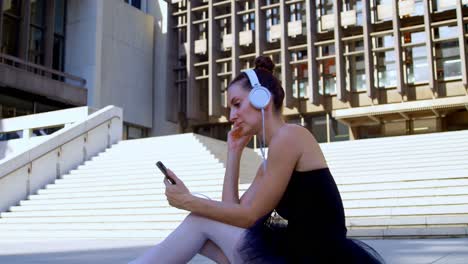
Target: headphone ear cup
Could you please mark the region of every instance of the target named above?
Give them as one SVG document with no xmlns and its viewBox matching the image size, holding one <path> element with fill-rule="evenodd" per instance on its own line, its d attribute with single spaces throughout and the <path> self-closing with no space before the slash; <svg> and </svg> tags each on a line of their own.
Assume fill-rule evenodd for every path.
<svg viewBox="0 0 468 264">
<path fill-rule="evenodd" d="M 266 88 L 261 86 L 257 86 L 250 91 L 249 96 L 250 103 L 257 109 L 263 109 L 267 106 L 270 101 L 271 97 L 271 95 L 270 91 Z"/>
</svg>

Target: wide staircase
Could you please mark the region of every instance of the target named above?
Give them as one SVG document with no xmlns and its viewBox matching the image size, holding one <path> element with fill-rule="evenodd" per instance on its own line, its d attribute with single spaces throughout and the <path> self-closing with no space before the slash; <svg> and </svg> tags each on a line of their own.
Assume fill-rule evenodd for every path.
<svg viewBox="0 0 468 264">
<path fill-rule="evenodd" d="M 209 144 L 199 136 L 192 134 L 185 134 L 119 142 L 41 190 L 8 211 L 0 214 L 0 233 L 3 239 L 24 238 L 163 238 L 183 220 L 188 212 L 169 207 L 164 194 L 163 176 L 155 166 L 156 161 L 161 160 L 183 180 L 192 192 L 201 193 L 220 200 L 224 170 L 225 156 L 219 154 L 225 142 L 209 140 Z M 321 145 L 342 196 L 346 212 L 349 235 L 355 237 L 382 238 L 409 237 L 468 236 L 468 131 L 340 142 Z M 243 182 L 240 189 L 244 191 L 250 185 Z"/>
</svg>

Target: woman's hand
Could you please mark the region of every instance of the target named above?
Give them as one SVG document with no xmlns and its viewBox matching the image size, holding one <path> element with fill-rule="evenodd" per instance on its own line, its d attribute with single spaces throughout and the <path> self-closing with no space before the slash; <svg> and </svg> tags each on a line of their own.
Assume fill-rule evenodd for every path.
<svg viewBox="0 0 468 264">
<path fill-rule="evenodd" d="M 235 127 L 230 131 L 228 133 L 228 139 L 227 141 L 228 145 L 228 149 L 229 151 L 233 151 L 237 153 L 242 153 L 242 152 L 245 147 L 250 141 L 252 137 L 252 135 L 247 135 L 243 136 L 239 133 L 241 133 L 241 128 L 237 127 Z"/>
<path fill-rule="evenodd" d="M 187 207 L 188 203 L 193 197 L 188 189 L 185 185 L 171 170 L 167 169 L 168 174 L 177 184 L 171 184 L 168 179 L 164 178 L 164 183 L 166 187 L 165 193 L 168 201 L 171 206 L 188 211 Z"/>
</svg>

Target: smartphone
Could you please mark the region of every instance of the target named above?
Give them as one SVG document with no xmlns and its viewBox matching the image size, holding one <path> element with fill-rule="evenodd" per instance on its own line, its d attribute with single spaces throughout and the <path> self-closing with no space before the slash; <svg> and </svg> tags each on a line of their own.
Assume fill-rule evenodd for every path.
<svg viewBox="0 0 468 264">
<path fill-rule="evenodd" d="M 159 160 L 156 164 L 156 165 L 161 171 L 169 181 L 172 184 L 176 184 L 176 183 L 173 179 L 168 176 L 167 170 L 163 163 L 160 161 Z"/>
</svg>

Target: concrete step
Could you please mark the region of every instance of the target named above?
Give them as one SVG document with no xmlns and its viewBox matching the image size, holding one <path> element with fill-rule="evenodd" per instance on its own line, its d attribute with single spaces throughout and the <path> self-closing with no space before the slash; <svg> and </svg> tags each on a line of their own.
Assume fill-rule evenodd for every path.
<svg viewBox="0 0 468 264">
<path fill-rule="evenodd" d="M 360 174 L 369 173 L 373 173 L 377 172 L 382 173 L 388 173 L 388 171 L 397 171 L 397 173 L 407 171 L 420 171 L 437 170 L 437 171 L 450 169 L 455 168 L 468 168 L 468 161 L 465 159 L 452 159 L 454 160 L 437 161 L 433 160 L 425 161 L 421 161 L 417 163 L 406 163 L 406 161 L 398 167 L 395 166 L 395 164 L 375 164 L 367 165 L 364 163 L 358 162 L 353 166 L 349 166 L 349 167 L 341 165 L 332 167 L 334 172 L 349 172 L 349 174 L 362 173 Z"/>
<path fill-rule="evenodd" d="M 172 166 L 176 166 L 180 164 L 201 164 L 205 163 L 208 164 L 212 164 L 214 160 L 216 162 L 220 162 L 211 155 L 206 156 L 199 156 L 193 157 L 188 160 L 176 159 L 166 159 L 163 161 L 164 163 Z M 119 165 L 123 167 L 128 166 L 139 166 L 154 167 L 157 160 L 151 159 L 144 159 L 146 160 L 123 161 L 119 162 Z M 96 161 L 92 162 L 89 162 L 85 164 L 78 166 L 77 169 L 105 168 L 109 168 L 115 167 L 115 162 L 111 161 L 105 162 L 101 162 Z"/>
<path fill-rule="evenodd" d="M 419 206 L 442 205 L 452 205 L 463 204 L 468 205 L 468 191 L 466 191 L 466 195 L 448 196 L 440 196 L 420 197 L 402 198 L 372 199 L 368 200 L 364 199 L 354 200 L 344 200 L 343 203 L 345 208 L 366 208 L 389 207 L 400 207 Z"/>
<path fill-rule="evenodd" d="M 133 223 L 137 225 L 141 222 L 156 222 L 160 223 L 173 222 L 179 222 L 183 221 L 188 214 L 188 212 L 182 212 L 178 214 L 164 214 L 142 215 L 121 215 L 117 217 L 115 216 L 62 216 L 40 217 L 35 218 L 25 217 L 6 217 L 0 219 L 0 226 L 4 223 L 13 224 L 32 224 L 37 223 L 44 224 L 67 223 L 117 223 L 126 222 Z"/>
<path fill-rule="evenodd" d="M 45 189 L 63 189 L 67 188 L 74 189 L 86 187 L 105 186 L 126 186 L 136 184 L 136 185 L 145 184 L 157 184 L 161 182 L 163 178 L 157 178 L 153 176 L 152 177 L 138 178 L 134 178 L 130 179 L 126 178 L 119 180 L 114 180 L 106 182 L 100 181 L 93 181 L 89 182 L 83 181 L 79 182 L 73 181 L 57 181 L 53 184 L 46 185 Z M 209 187 L 216 186 L 221 188 L 223 183 L 223 179 L 213 179 L 215 180 L 199 181 L 183 181 L 188 186 L 198 187 L 205 186 Z"/>
<path fill-rule="evenodd" d="M 376 217 L 372 218 L 368 217 L 364 218 L 346 218 L 346 225 L 351 228 L 356 227 L 367 227 L 369 228 L 393 226 L 398 227 L 422 225 L 429 226 L 434 226 L 438 225 L 441 226 L 445 225 L 450 226 L 466 226 L 468 222 L 468 214 L 463 215 L 436 216 L 417 216 L 395 217 Z"/>
<path fill-rule="evenodd" d="M 468 195 L 468 189 L 464 186 L 460 187 L 450 187 L 431 189 L 412 189 L 390 190 L 383 190 L 359 192 L 347 192 L 341 193 L 342 200 L 352 200 L 375 199 L 379 199 L 390 198 L 392 199 L 408 197 L 435 197 L 436 200 L 438 198 L 436 197 L 454 196 L 454 200 L 458 196 Z"/>
<path fill-rule="evenodd" d="M 121 183 L 126 182 L 130 184 L 140 182 L 155 181 L 159 181 L 158 175 L 162 176 L 161 172 L 153 175 L 144 174 L 138 175 L 123 175 L 112 177 L 112 181 L 106 181 L 110 184 L 118 185 Z M 211 175 L 204 174 L 201 176 L 208 176 L 208 178 L 202 181 L 196 179 L 199 178 L 192 173 L 188 174 L 180 174 L 176 174 L 181 178 L 185 179 L 185 183 L 189 182 L 193 185 L 203 185 L 203 181 L 206 181 L 208 186 L 218 182 L 221 184 L 223 183 L 224 173 L 222 178 L 219 173 Z M 98 177 L 88 177 L 82 178 L 74 176 L 75 177 L 69 177 L 62 179 L 57 179 L 54 183 L 58 185 L 67 184 L 71 185 L 80 184 L 86 185 L 87 184 L 93 185 L 98 184 L 103 181 Z M 210 180 L 210 178 L 215 178 L 215 179 Z M 216 179 L 215 177 L 220 177 Z"/>
<path fill-rule="evenodd" d="M 20 231 L 61 231 L 59 230 L 68 231 L 80 231 L 78 230 L 88 231 L 97 230 L 95 231 L 108 230 L 113 230 L 117 232 L 120 230 L 152 230 L 171 231 L 177 227 L 181 223 L 177 222 L 139 222 L 138 224 L 129 222 L 130 223 L 126 223 L 121 222 L 119 223 L 61 223 L 47 224 L 49 223 L 41 224 L 37 223 L 19 224 L 2 223 L 0 226 L 0 232 L 11 231 L 17 230 Z"/>
<path fill-rule="evenodd" d="M 436 215 L 459 214 L 468 214 L 468 205 L 464 204 L 465 205 L 442 205 L 420 206 L 397 207 L 389 208 L 390 207 L 382 208 L 345 208 L 345 215 L 348 217 L 373 217 L 386 216 L 384 217 L 393 216 L 425 216 Z"/>
<path fill-rule="evenodd" d="M 344 171 L 339 171 L 335 172 L 333 168 L 330 169 L 334 177 L 337 178 L 341 177 L 345 178 L 347 177 L 356 179 L 361 177 L 370 176 L 376 178 L 378 178 L 372 182 L 385 182 L 377 179 L 384 179 L 393 178 L 394 180 L 389 181 L 399 181 L 404 178 L 407 178 L 407 180 L 416 179 L 414 180 L 427 179 L 435 179 L 454 178 L 453 174 L 458 176 L 455 177 L 459 177 L 466 178 L 468 175 L 468 165 L 461 165 L 454 168 L 451 166 L 446 166 L 437 168 L 433 168 L 429 171 L 423 168 L 401 169 L 395 168 L 391 170 L 373 171 L 364 171 L 360 174 L 359 171 L 352 171 L 348 172 Z"/>
<path fill-rule="evenodd" d="M 39 211 L 26 211 L 8 212 L 0 213 L 1 217 L 51 217 L 59 216 L 57 217 L 68 216 L 113 216 L 117 217 L 124 216 L 140 215 L 175 214 L 186 214 L 187 212 L 176 208 L 170 207 L 161 207 L 149 206 L 146 208 L 128 208 L 108 209 L 92 210 L 94 209 L 70 210 Z"/>
<path fill-rule="evenodd" d="M 55 231 L 51 230 L 41 231 L 30 231 L 32 230 L 25 231 L 14 230 L 10 231 L 2 231 L 2 239 L 45 239 L 43 238 L 51 239 L 60 238 L 73 239 L 77 238 L 82 239 L 107 238 L 111 238 L 116 239 L 120 238 L 129 239 L 136 239 L 147 238 L 162 239 L 166 237 L 172 231 L 166 230 L 120 230 L 116 231 L 114 230 L 90 231 L 84 230 L 66 231 Z"/>
<path fill-rule="evenodd" d="M 351 175 L 343 172 L 335 173 L 331 167 L 331 171 L 335 180 L 337 184 L 352 184 L 375 183 L 395 182 L 408 181 L 435 180 L 443 179 L 447 179 L 468 178 L 468 172 L 464 169 L 459 169 L 447 171 L 427 172 L 429 171 L 411 172 L 407 172 L 403 174 L 396 174 L 394 175 L 386 174 L 362 175 Z"/>
<path fill-rule="evenodd" d="M 338 186 L 341 193 L 348 192 L 368 191 L 387 190 L 415 189 L 437 188 L 444 187 L 457 187 L 466 186 L 468 190 L 468 177 L 465 179 L 443 179 L 433 180 L 411 181 L 402 182 L 382 183 L 354 184 L 352 185 L 340 185 Z"/>
<path fill-rule="evenodd" d="M 125 170 L 152 171 L 159 170 L 155 165 L 151 166 L 142 166 L 130 165 L 122 166 L 117 162 L 114 167 L 104 168 L 82 168 L 78 170 L 72 170 L 69 172 L 70 174 L 81 173 L 85 174 L 87 173 L 106 172 L 111 173 L 120 171 Z M 166 167 L 175 171 L 185 171 L 189 170 L 192 171 L 200 169 L 202 170 L 221 169 L 225 169 L 222 164 L 213 161 L 208 163 L 201 163 L 186 164 L 188 163 L 183 164 L 181 163 L 176 166 L 172 166 L 166 165 Z"/>
<path fill-rule="evenodd" d="M 63 176 L 61 177 L 64 179 L 72 177 L 86 178 L 87 177 L 92 178 L 96 178 L 98 174 L 100 176 L 97 178 L 104 179 L 114 178 L 117 176 L 121 176 L 125 175 L 129 176 L 142 175 L 155 175 L 155 177 L 162 175 L 158 168 L 153 168 L 155 169 L 142 170 L 134 168 L 132 171 L 127 169 L 118 171 L 111 172 L 107 171 L 100 172 L 86 171 L 87 172 L 80 171 L 76 171 Z M 207 168 L 202 168 L 194 170 L 186 169 L 188 170 L 183 170 L 177 169 L 173 171 L 178 175 L 185 175 L 190 176 L 186 178 L 193 178 L 197 175 L 220 175 L 220 177 L 223 177 L 225 173 L 225 169 L 217 167 L 211 169 Z"/>
<path fill-rule="evenodd" d="M 150 195 L 161 195 L 161 192 L 159 190 L 151 189 L 136 189 L 132 190 L 120 190 L 101 192 L 103 191 L 89 192 L 69 193 L 63 192 L 65 193 L 44 193 L 36 195 L 30 195 L 28 198 L 31 200 L 40 200 L 57 199 L 70 198 L 95 197 L 97 198 L 102 197 L 107 197 L 116 195 L 123 196 L 127 196 Z M 204 194 L 213 199 L 217 199 L 218 196 L 220 196 L 220 192 L 206 192 Z"/>
<path fill-rule="evenodd" d="M 460 152 L 456 153 L 450 152 L 450 155 L 437 157 L 425 156 L 421 155 L 416 157 L 412 156 L 399 155 L 400 158 L 396 157 L 386 157 L 383 159 L 376 160 L 375 158 L 371 159 L 360 159 L 340 160 L 336 160 L 330 161 L 328 158 L 327 162 L 329 166 L 340 167 L 348 167 L 353 168 L 359 166 L 373 167 L 377 167 L 381 165 L 386 166 L 393 165 L 404 166 L 408 164 L 421 163 L 427 163 L 432 167 L 431 163 L 442 163 L 459 161 L 466 163 L 466 159 L 462 158 L 468 155 L 468 150 L 463 153 Z M 401 162 L 403 157 L 405 162 Z"/>
<path fill-rule="evenodd" d="M 468 235 L 468 231 L 466 227 L 415 227 L 411 228 L 402 228 L 362 229 L 352 229 L 348 230 L 348 237 L 361 238 L 383 238 L 387 239 L 392 238 L 419 238 L 442 237 L 464 237 Z"/>
<path fill-rule="evenodd" d="M 354 160 L 363 160 L 375 162 L 383 162 L 386 160 L 392 161 L 401 159 L 402 155 L 410 159 L 427 158 L 446 158 L 451 156 L 454 157 L 461 156 L 467 153 L 468 151 L 466 146 L 461 146 L 457 144 L 456 146 L 450 146 L 450 151 L 441 151 L 441 149 L 434 149 L 428 148 L 424 149 L 407 151 L 383 152 L 376 153 L 368 152 L 358 152 L 351 150 L 344 150 L 340 152 L 334 153 L 327 151 L 322 151 L 328 162 L 332 163 L 334 162 L 338 163 L 350 164 Z M 385 160 L 380 159 L 382 154 L 385 158 Z"/>
</svg>

